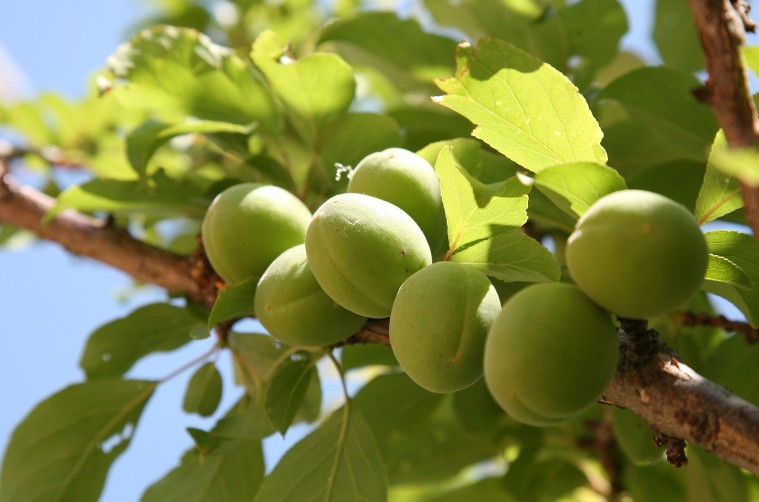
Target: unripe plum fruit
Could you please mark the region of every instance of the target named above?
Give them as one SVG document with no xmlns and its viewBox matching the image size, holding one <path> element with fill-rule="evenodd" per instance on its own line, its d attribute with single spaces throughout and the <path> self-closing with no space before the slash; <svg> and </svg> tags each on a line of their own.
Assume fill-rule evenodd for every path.
<svg viewBox="0 0 759 502">
<path fill-rule="evenodd" d="M 311 218 L 310 210 L 294 195 L 280 187 L 251 183 L 243 183 L 231 187 L 218 194 L 207 210 L 202 226 L 202 239 L 206 255 L 217 274 L 228 283 L 240 282 L 253 277 L 259 278 L 271 262 L 280 254 L 291 247 L 304 242 L 306 230 Z"/>
<path fill-rule="evenodd" d="M 447 393 L 465 388 L 475 383 L 482 375 L 482 364 L 485 341 L 490 326 L 502 308 L 496 290 L 484 274 L 471 266 L 452 262 L 437 262 L 413 274 L 401 286 L 392 308 L 389 330 L 391 346 L 400 366 L 418 385 L 432 392 Z"/>
<path fill-rule="evenodd" d="M 343 193 L 330 198 L 315 212 L 307 231 L 305 244 L 309 263 L 316 279 L 325 292 L 341 306 L 359 315 L 372 318 L 384 318 L 390 315 L 393 302 L 400 286 L 410 275 L 431 263 L 431 254 L 429 246 L 420 228 L 409 215 L 393 204 L 368 195 L 353 193 Z"/>
<path fill-rule="evenodd" d="M 486 384 L 497 403 L 513 418 L 529 425 L 542 426 L 556 425 L 577 416 L 595 403 L 615 374 L 618 356 L 618 344 L 615 326 L 609 314 L 586 296 L 574 285 L 566 283 L 544 283 L 530 286 L 517 293 L 506 302 L 493 324 L 487 337 L 484 356 L 484 375 Z"/>
<path fill-rule="evenodd" d="M 362 159 L 353 171 L 347 188 L 347 192 L 367 194 L 387 201 L 401 208 L 419 225 L 433 250 L 437 249 L 446 237 L 446 227 L 439 182 L 434 169 L 424 158 L 411 151 L 400 148 L 390 148 L 371 154 Z"/>
<path fill-rule="evenodd" d="M 609 311 L 622 317 L 640 319 L 649 318 L 669 311 L 690 300 L 702 285 L 708 262 L 708 248 L 705 238 L 692 214 L 682 205 L 660 194 L 639 190 L 623 190 L 606 195 L 595 202 L 579 220 L 567 243 L 566 258 L 569 271 L 576 284 L 594 301 Z"/>
<path fill-rule="evenodd" d="M 262 276 L 258 283 L 255 295 L 254 305 L 257 318 L 272 336 L 283 342 L 293 345 L 320 346 L 331 344 L 343 340 L 358 331 L 367 319 L 339 306 L 322 290 L 307 263 L 305 245 L 301 244 L 285 251 L 271 263 Z"/>
</svg>

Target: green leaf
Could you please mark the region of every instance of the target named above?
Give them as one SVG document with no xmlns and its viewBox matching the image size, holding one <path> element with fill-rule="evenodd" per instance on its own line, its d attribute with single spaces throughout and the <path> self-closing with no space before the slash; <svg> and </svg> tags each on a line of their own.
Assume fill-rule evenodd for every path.
<svg viewBox="0 0 759 502">
<path fill-rule="evenodd" d="M 471 177 L 455 156 L 451 147 L 447 146 L 442 149 L 435 165 L 435 169 L 440 181 L 441 193 L 448 226 L 448 236 L 452 251 L 475 242 L 486 240 L 501 232 L 505 232 L 523 225 L 527 220 L 528 189 L 515 177 L 496 187 L 485 185 Z"/>
<path fill-rule="evenodd" d="M 119 215 L 123 214 L 127 215 L 137 213 L 149 215 L 185 217 L 202 219 L 210 202 L 202 189 L 189 183 L 178 182 L 167 177 L 162 170 L 152 176 L 147 183 L 142 181 L 130 181 L 107 179 L 95 179 L 69 188 L 60 194 L 55 205 L 47 214 L 45 218 L 50 220 L 64 210 L 70 208 L 85 212 L 105 211 Z"/>
<path fill-rule="evenodd" d="M 615 407 L 611 409 L 612 415 L 612 424 L 615 438 L 621 449 L 627 457 L 627 458 L 636 463 L 651 463 L 663 460 L 664 454 L 664 450 L 653 443 L 652 439 L 655 433 L 651 429 L 648 422 L 633 413 L 629 410 Z"/>
<path fill-rule="evenodd" d="M 713 165 L 723 173 L 729 176 L 735 177 L 748 184 L 754 186 L 759 185 L 759 150 L 752 148 L 724 148 L 714 150 L 710 158 Z"/>
<path fill-rule="evenodd" d="M 466 42 L 459 45 L 457 69 L 454 77 L 438 81 L 438 86 L 448 95 L 436 98 L 437 102 L 465 116 L 477 126 L 472 134 L 527 169 L 536 172 L 556 164 L 571 162 L 594 162 L 605 164 L 608 158 L 601 144 L 602 132 L 584 99 L 575 86 L 560 72 L 511 44 L 493 39 L 482 39 L 475 50 Z"/>
<path fill-rule="evenodd" d="M 449 38 L 424 32 L 415 20 L 401 20 L 392 12 L 375 12 L 362 12 L 351 19 L 336 21 L 327 25 L 320 35 L 319 43 L 332 41 L 350 44 L 391 63 L 398 68 L 408 72 L 417 79 L 424 82 L 450 73 L 453 67 L 455 42 Z M 386 35 L 392 32 L 392 36 Z"/>
<path fill-rule="evenodd" d="M 759 346 L 747 344 L 745 336 L 737 334 L 728 338 L 718 345 L 712 354 L 707 359 L 703 369 L 704 376 L 728 388 L 731 392 L 755 405 L 759 405 L 759 383 L 755 377 L 757 364 L 759 360 Z"/>
<path fill-rule="evenodd" d="M 722 171 L 715 165 L 714 157 L 718 151 L 726 150 L 727 145 L 724 133 L 721 129 L 714 140 L 702 185 L 695 206 L 695 216 L 701 225 L 717 219 L 742 207 L 741 187 L 735 176 Z"/>
<path fill-rule="evenodd" d="M 279 362 L 285 355 L 288 348 L 278 345 L 274 338 L 265 334 L 232 332 L 228 336 L 228 342 L 230 347 L 240 359 L 237 361 L 238 379 L 242 379 L 242 383 L 253 386 L 251 390 L 263 392 L 263 385 L 271 376 Z"/>
<path fill-rule="evenodd" d="M 185 394 L 183 404 L 184 411 L 191 413 L 195 413 L 203 417 L 207 417 L 213 414 L 217 408 L 221 399 L 223 385 L 221 375 L 216 366 L 213 362 L 208 362 L 199 367 L 189 381 Z"/>
<path fill-rule="evenodd" d="M 195 328 L 204 324 L 204 320 L 186 308 L 178 307 L 163 303 L 156 303 L 139 308 L 128 315 L 104 325 L 91 334 L 87 342 L 79 364 L 89 379 L 120 376 L 127 372 L 139 359 L 151 353 L 175 350 L 190 341 L 189 333 Z"/>
<path fill-rule="evenodd" d="M 235 284 L 226 284 L 219 292 L 208 319 L 208 326 L 212 327 L 222 322 L 227 320 L 245 317 L 254 315 L 254 301 L 255 293 L 259 278 L 256 276 Z"/>
<path fill-rule="evenodd" d="M 360 369 L 366 366 L 378 365 L 381 366 L 396 367 L 398 363 L 391 349 L 387 346 L 375 344 L 350 344 L 341 348 L 341 364 L 346 372 L 353 369 Z"/>
<path fill-rule="evenodd" d="M 356 501 L 381 501 L 387 499 L 387 482 L 383 465 L 372 433 L 358 412 L 342 408 L 331 415 L 328 420 L 288 451 L 263 483 L 256 498 L 256 502 L 310 500 L 351 502 Z"/>
<path fill-rule="evenodd" d="M 260 394 L 253 395 L 247 392 L 228 413 L 219 421 L 211 432 L 212 437 L 220 439 L 222 443 L 232 440 L 244 440 L 251 439 L 260 440 L 272 435 L 275 431 L 267 419 L 264 411 L 263 400 Z"/>
<path fill-rule="evenodd" d="M 148 163 L 158 148 L 173 138 L 184 134 L 203 134 L 224 133 L 245 135 L 251 132 L 251 127 L 225 122 L 206 120 L 197 120 L 172 125 L 156 120 L 148 120 L 130 132 L 126 138 L 126 153 L 132 167 L 143 179 L 146 174 Z"/>
<path fill-rule="evenodd" d="M 15 429 L 6 450 L 0 477 L 0 499 L 18 502 L 32 501 L 47 502 L 70 500 L 85 502 L 98 500 L 111 464 L 129 445 L 143 408 L 155 389 L 156 382 L 129 380 L 97 380 L 72 385 L 47 398 L 36 406 Z"/>
<path fill-rule="evenodd" d="M 693 50 L 701 45 L 691 10 L 688 4 L 679 0 L 657 0 L 654 21 L 653 37 L 658 49 L 659 54 L 666 65 L 680 68 L 689 72 L 695 72 L 704 69 L 704 59 L 702 50 Z"/>
<path fill-rule="evenodd" d="M 759 250 L 752 235 L 732 231 L 720 230 L 705 233 L 710 253 L 723 258 L 736 266 L 748 279 L 750 283 L 750 290 L 743 286 L 744 281 L 739 279 L 740 288 L 731 283 L 720 282 L 708 279 L 704 282 L 703 289 L 726 299 L 735 305 L 746 317 L 748 321 L 753 327 L 757 327 L 759 322 Z"/>
<path fill-rule="evenodd" d="M 689 446 L 687 453 L 689 458 L 688 468 L 684 470 L 687 498 L 688 502 L 699 502 L 722 501 L 749 502 L 746 478 L 738 467 L 729 464 L 716 457 L 712 454 L 696 446 Z"/>
<path fill-rule="evenodd" d="M 282 101 L 295 119 L 295 125 L 304 139 L 312 141 L 316 139 L 319 129 L 327 123 L 347 112 L 355 94 L 355 81 L 352 68 L 337 55 L 328 53 L 312 53 L 297 61 L 291 57 L 285 45 L 280 43 L 276 34 L 271 31 L 265 31 L 254 41 L 251 57 L 258 68 L 264 73 L 277 97 Z"/>
<path fill-rule="evenodd" d="M 752 290 L 752 285 L 751 281 L 744 271 L 740 267 L 730 260 L 724 257 L 710 253 L 707 271 L 706 270 L 705 280 L 713 282 L 723 283 L 725 285 L 748 290 Z"/>
<path fill-rule="evenodd" d="M 278 128 L 278 112 L 273 98 L 244 61 L 231 50 L 214 44 L 209 37 L 192 29 L 169 26 L 156 26 L 136 34 L 129 42 L 120 46 L 108 60 L 108 69 L 116 80 L 111 90 L 125 106 L 153 111 L 166 121 L 182 121 L 186 116 L 245 125 L 256 122 L 269 131 Z"/>
<path fill-rule="evenodd" d="M 521 281 L 528 282 L 548 282 L 560 280 L 561 268 L 552 253 L 538 242 L 518 229 L 499 233 L 490 239 L 474 241 L 457 248 L 450 257 L 451 261 L 470 265 L 479 269 L 485 274 L 507 282 Z"/>
<path fill-rule="evenodd" d="M 677 148 L 681 156 L 696 160 L 704 160 L 718 128 L 716 120 L 708 106 L 698 101 L 691 92 L 702 84 L 692 75 L 684 71 L 667 67 L 649 67 L 631 71 L 610 83 L 598 96 L 599 100 L 610 99 L 619 102 L 631 116 L 651 130 L 659 137 L 666 138 L 669 145 Z"/>
<path fill-rule="evenodd" d="M 266 391 L 265 400 L 265 408 L 267 417 L 276 430 L 284 435 L 292 423 L 298 410 L 302 404 L 312 379 L 317 378 L 313 360 L 295 360 L 287 359 L 275 369 Z"/>
<path fill-rule="evenodd" d="M 160 480 L 149 487 L 141 499 L 142 502 L 201 502 L 213 500 L 215 502 L 249 502 L 253 500 L 264 476 L 264 462 L 260 440 L 243 440 L 206 453 L 194 447 L 184 454 L 179 465 Z"/>
<path fill-rule="evenodd" d="M 536 187 L 561 209 L 574 218 L 578 218 L 597 200 L 603 196 L 618 190 L 624 190 L 626 186 L 624 179 L 618 172 L 611 168 L 603 165 L 590 163 L 573 163 L 554 166 L 543 170 L 535 176 L 534 181 Z"/>
</svg>

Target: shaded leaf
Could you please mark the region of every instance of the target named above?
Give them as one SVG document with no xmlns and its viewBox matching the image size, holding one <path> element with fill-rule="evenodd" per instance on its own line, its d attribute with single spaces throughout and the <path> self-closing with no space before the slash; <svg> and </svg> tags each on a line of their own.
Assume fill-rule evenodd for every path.
<svg viewBox="0 0 759 502">
<path fill-rule="evenodd" d="M 692 502 L 707 502 L 721 500 L 727 500 L 739 502 L 750 502 L 746 479 L 738 467 L 725 462 L 697 446 L 689 446 L 687 451 L 689 459 L 688 468 L 683 472 L 686 483 L 687 501 Z"/>
<path fill-rule="evenodd" d="M 201 416 L 207 417 L 213 414 L 217 408 L 221 399 L 223 385 L 221 375 L 214 362 L 208 362 L 200 366 L 190 379 L 184 396 L 183 407 L 184 411 L 191 413 L 196 413 Z"/>
<path fill-rule="evenodd" d="M 359 369 L 366 366 L 377 365 L 395 367 L 398 363 L 391 349 L 385 346 L 376 344 L 352 344 L 342 347 L 341 358 L 341 363 L 344 370 Z"/>
<path fill-rule="evenodd" d="M 358 502 L 362 501 L 371 502 L 387 499 L 387 482 L 383 465 L 373 435 L 359 412 L 342 408 L 333 413 L 328 420 L 285 453 L 280 462 L 264 481 L 256 498 L 257 502 L 308 500 Z"/>
<path fill-rule="evenodd" d="M 699 46 L 700 42 L 691 10 L 688 4 L 679 0 L 657 0 L 654 19 L 653 37 L 663 62 L 669 66 L 677 67 L 690 72 L 695 72 L 704 69 L 704 59 L 702 51 L 693 49 Z"/>
<path fill-rule="evenodd" d="M 319 43 L 331 41 L 351 44 L 385 60 L 406 71 L 421 81 L 425 81 L 448 74 L 453 69 L 455 42 L 449 38 L 424 32 L 415 20 L 401 20 L 392 12 L 375 12 L 362 12 L 350 19 L 335 21 L 324 28 L 320 36 Z M 392 37 L 388 37 L 387 33 L 392 33 Z"/>
<path fill-rule="evenodd" d="M 254 497 L 264 476 L 264 462 L 260 440 L 240 440 L 221 448 L 206 452 L 193 448 L 184 454 L 179 465 L 160 480 L 150 486 L 141 498 L 141 502 L 202 502 L 211 500 L 221 502 L 250 502 Z"/>
<path fill-rule="evenodd" d="M 505 232 L 500 232 L 489 239 L 470 242 L 466 245 L 458 247 L 450 257 L 451 261 L 470 265 L 479 269 L 485 274 L 507 282 L 521 281 L 528 282 L 549 282 L 559 280 L 561 273 L 560 267 L 552 253 L 538 242 L 518 229 Z"/>
<path fill-rule="evenodd" d="M 212 327 L 222 322 L 227 320 L 246 317 L 254 314 L 254 301 L 255 293 L 259 278 L 253 277 L 235 284 L 226 284 L 219 292 L 208 319 L 208 326 Z"/>
<path fill-rule="evenodd" d="M 275 369 L 266 391 L 265 400 L 265 409 L 267 417 L 276 430 L 283 436 L 292 423 L 297 411 L 301 407 L 310 383 L 317 376 L 313 360 L 293 360 L 287 359 Z"/>
<path fill-rule="evenodd" d="M 561 209 L 574 218 L 578 218 L 597 200 L 603 196 L 618 190 L 624 190 L 626 186 L 624 179 L 618 172 L 607 166 L 590 163 L 573 163 L 557 165 L 543 170 L 534 177 L 535 186 Z"/>
<path fill-rule="evenodd" d="M 713 143 L 702 184 L 695 206 L 695 215 L 698 221 L 702 225 L 719 218 L 736 210 L 743 206 L 740 183 L 733 175 L 722 171 L 715 165 L 714 158 L 717 151 L 724 150 L 727 146 L 723 131 L 721 129 L 716 136 Z"/>
<path fill-rule="evenodd" d="M 693 95 L 692 90 L 702 84 L 692 75 L 684 71 L 667 67 L 649 67 L 631 71 L 610 83 L 598 96 L 598 100 L 611 99 L 619 102 L 631 116 L 651 130 L 659 137 L 666 138 L 669 145 L 677 148 L 681 156 L 696 160 L 704 160 L 718 128 L 716 120 L 708 106 L 698 101 Z"/>
<path fill-rule="evenodd" d="M 602 133 L 586 102 L 575 86 L 560 72 L 511 44 L 493 39 L 482 39 L 475 50 L 467 43 L 459 44 L 457 69 L 454 77 L 438 81 L 438 85 L 447 95 L 436 99 L 441 104 L 465 116 L 477 126 L 472 134 L 527 169 L 536 172 L 553 165 L 568 162 L 589 162 L 606 163 L 606 153 L 601 146 Z"/>
<path fill-rule="evenodd" d="M 613 431 L 617 442 L 628 459 L 635 463 L 650 463 L 663 461 L 664 456 L 664 449 L 655 445 L 652 439 L 655 433 L 646 421 L 629 410 L 615 407 L 611 409 Z"/>
<path fill-rule="evenodd" d="M 183 120 L 186 116 L 246 125 L 257 122 L 267 129 L 274 130 L 278 127 L 278 112 L 273 98 L 242 59 L 231 50 L 213 43 L 209 37 L 192 29 L 172 26 L 155 26 L 139 33 L 118 48 L 108 59 L 108 69 L 117 80 L 111 90 L 125 106 L 155 111 L 168 121 Z M 118 85 L 123 80 L 126 85 Z"/>
<path fill-rule="evenodd" d="M 732 303 L 744 314 L 751 325 L 757 327 L 759 320 L 759 250 L 752 235 L 731 231 L 719 230 L 705 233 L 710 253 L 723 258 L 737 267 L 743 272 L 750 282 L 750 290 L 743 286 L 737 287 L 730 283 L 719 282 L 707 279 L 704 283 L 703 289 L 708 292 L 713 293 L 726 299 Z"/>
<path fill-rule="evenodd" d="M 132 380 L 106 380 L 102 379 L 70 386 L 41 401 L 24 419 L 13 432 L 4 457 L 0 479 L 0 499 L 20 502 L 31 501 L 47 502 L 70 500 L 85 502 L 98 500 L 111 464 L 128 446 L 145 405 L 155 389 L 155 382 Z"/>
<path fill-rule="evenodd" d="M 89 337 L 79 364 L 86 374 L 88 379 L 119 376 L 125 373 L 141 358 L 151 353 L 175 350 L 190 341 L 189 333 L 197 327 L 204 325 L 204 320 L 186 308 L 178 307 L 163 303 L 157 303 L 138 308 L 125 317 L 110 322 L 97 329 Z"/>
</svg>

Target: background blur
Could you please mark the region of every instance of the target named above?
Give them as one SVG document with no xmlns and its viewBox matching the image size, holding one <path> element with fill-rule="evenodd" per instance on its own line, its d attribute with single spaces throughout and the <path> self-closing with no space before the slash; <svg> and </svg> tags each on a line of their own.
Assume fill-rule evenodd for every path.
<svg viewBox="0 0 759 502">
<path fill-rule="evenodd" d="M 135 291 L 128 276 L 104 266 L 69 255 L 53 244 L 41 242 L 29 246 L 21 243 L 18 249 L 0 249 L 0 353 L 0 451 L 4 451 L 13 429 L 36 404 L 49 395 L 83 378 L 78 363 L 86 338 L 100 325 L 127 314 L 139 306 L 164 299 L 162 292 L 151 288 Z M 92 77 L 118 45 L 127 39 L 131 26 L 151 12 L 145 0 L 68 0 L 64 2 L 49 0 L 31 0 L 26 2 L 3 2 L 0 36 L 0 99 L 4 102 L 32 97 L 42 92 L 55 92 L 71 98 L 83 96 Z M 192 445 L 185 427 L 208 427 L 215 420 L 204 420 L 181 413 L 183 393 L 191 372 L 187 372 L 160 387 L 146 408 L 130 447 L 116 462 L 110 473 L 102 498 L 106 502 L 136 501 L 147 486 L 176 465 L 182 452 Z M 628 14 L 631 31 L 622 43 L 652 64 L 658 61 L 656 50 L 649 39 L 654 0 L 622 0 Z M 169 355 L 150 357 L 128 373 L 133 378 L 159 379 L 208 350 L 214 341 L 210 339 L 191 343 L 184 349 Z M 288 446 L 303 434 L 303 428 L 293 427 L 283 441 L 276 437 L 266 444 L 267 465 L 271 466 Z M 229 375 L 230 362 L 223 357 L 218 364 L 227 378 L 221 410 L 234 402 L 241 391 L 232 387 Z"/>
</svg>

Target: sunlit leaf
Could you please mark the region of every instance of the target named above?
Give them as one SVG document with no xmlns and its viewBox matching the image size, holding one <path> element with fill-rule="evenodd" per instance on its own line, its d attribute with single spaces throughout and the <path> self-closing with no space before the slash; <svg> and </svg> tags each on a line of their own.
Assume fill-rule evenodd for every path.
<svg viewBox="0 0 759 502">
<path fill-rule="evenodd" d="M 484 39 L 473 49 L 467 42 L 458 46 L 458 62 L 455 76 L 438 81 L 438 85 L 448 95 L 437 98 L 439 103 L 465 116 L 477 126 L 473 134 L 525 168 L 535 172 L 556 164 L 571 162 L 587 162 L 606 163 L 606 153 L 600 144 L 602 133 L 586 102 L 575 86 L 560 72 L 511 44 L 493 39 Z"/>
<path fill-rule="evenodd" d="M 265 31 L 255 41 L 251 54 L 252 59 L 268 80 L 273 91 L 284 104 L 293 117 L 294 124 L 306 141 L 314 141 L 321 127 L 347 111 L 355 93 L 355 81 L 352 68 L 337 55 L 329 53 L 312 53 L 300 59 L 293 59 L 285 45 L 280 42 L 276 34 L 271 31 Z"/>
<path fill-rule="evenodd" d="M 724 134 L 721 130 L 714 139 L 702 186 L 697 199 L 695 209 L 695 215 L 700 224 L 704 224 L 719 218 L 736 210 L 743 206 L 743 201 L 741 195 L 741 188 L 737 179 L 732 175 L 722 171 L 716 166 L 713 158 L 717 152 L 727 147 Z"/>
<path fill-rule="evenodd" d="M 759 250 L 752 235 L 731 231 L 720 230 L 705 233 L 710 253 L 725 259 L 732 270 L 732 274 L 739 277 L 739 287 L 731 283 L 720 282 L 707 279 L 704 284 L 703 289 L 729 300 L 744 314 L 751 325 L 756 327 L 759 322 Z M 747 277 L 751 288 L 745 288 L 740 272 Z M 732 269 L 732 265 L 738 267 L 738 271 Z"/>
<path fill-rule="evenodd" d="M 201 416 L 206 417 L 212 415 L 217 408 L 221 399 L 222 391 L 222 379 L 219 371 L 213 362 L 208 362 L 200 366 L 189 380 L 183 402 L 183 410 L 189 413 L 196 413 Z"/>
<path fill-rule="evenodd" d="M 125 317 L 110 322 L 99 328 L 90 335 L 80 361 L 80 366 L 90 379 L 96 378 L 120 376 L 130 369 L 135 362 L 151 353 L 175 350 L 190 341 L 189 333 L 195 328 L 205 324 L 204 320 L 188 309 L 164 303 L 156 303 L 139 308 Z"/>
<path fill-rule="evenodd" d="M 47 502 L 75 500 L 85 502 L 98 500 L 111 464 L 129 445 L 143 409 L 154 390 L 156 383 L 147 381 L 102 379 L 69 386 L 39 403 L 16 428 L 11 437 L 4 457 L 0 479 L 0 499 L 19 502 L 32 501 Z"/>
<path fill-rule="evenodd" d="M 387 482 L 383 465 L 373 436 L 360 413 L 352 410 L 348 412 L 343 408 L 333 413 L 328 420 L 288 451 L 263 483 L 255 501 L 260 502 L 303 500 L 372 502 L 387 499 Z"/>
<path fill-rule="evenodd" d="M 730 177 L 735 177 L 752 186 L 759 186 L 759 150 L 752 148 L 725 148 L 714 150 L 710 158 L 713 165 L 723 173 Z M 734 189 L 735 182 L 727 189 Z"/>
<path fill-rule="evenodd" d="M 273 98 L 242 59 L 229 49 L 213 43 L 209 37 L 192 29 L 172 26 L 155 26 L 139 33 L 120 47 L 108 59 L 108 68 L 117 81 L 111 91 L 127 106 L 154 111 L 170 121 L 183 120 L 185 116 L 246 125 L 256 122 L 266 129 L 275 130 L 278 126 L 278 113 Z"/>
<path fill-rule="evenodd" d="M 710 253 L 705 279 L 708 281 L 721 283 L 736 288 L 744 289 L 748 290 L 752 289 L 752 285 L 751 281 L 744 271 L 736 264 L 727 258 Z"/>
<path fill-rule="evenodd" d="M 550 251 L 537 241 L 517 228 L 511 231 L 498 233 L 489 239 L 473 241 L 461 246 L 457 247 L 450 257 L 451 261 L 470 265 L 479 269 L 487 275 L 494 277 L 503 281 L 548 282 L 559 280 L 561 273 L 560 266 Z"/>
<path fill-rule="evenodd" d="M 620 174 L 613 169 L 604 165 L 588 163 L 573 163 L 554 166 L 543 170 L 534 177 L 535 186 L 545 194 L 556 205 L 573 217 L 578 218 L 599 198 L 612 192 L 626 189 L 626 183 Z"/>
<path fill-rule="evenodd" d="M 527 188 L 514 176 L 499 186 L 486 186 L 469 175 L 456 157 L 450 146 L 442 149 L 435 165 L 436 172 L 440 180 L 441 193 L 448 226 L 448 238 L 452 249 L 463 247 L 475 242 L 486 240 L 501 232 L 505 232 L 523 225 L 527 220 Z"/>
</svg>

